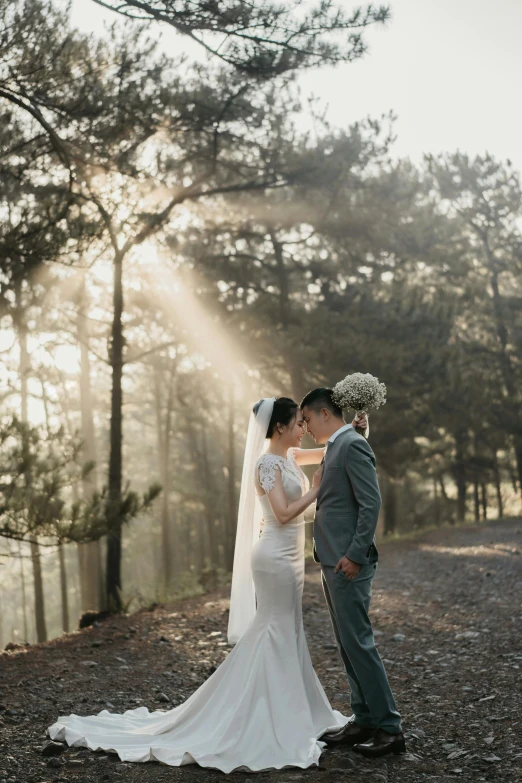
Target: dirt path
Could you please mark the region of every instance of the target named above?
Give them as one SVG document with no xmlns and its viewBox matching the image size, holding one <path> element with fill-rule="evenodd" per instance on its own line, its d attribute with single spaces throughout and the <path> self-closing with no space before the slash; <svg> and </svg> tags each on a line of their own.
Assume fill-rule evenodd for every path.
<svg viewBox="0 0 522 783">
<path fill-rule="evenodd" d="M 39 783 L 43 781 L 152 783 L 266 779 L 283 783 L 307 779 L 410 783 L 425 781 L 522 781 L 522 519 L 475 528 L 438 531 L 413 542 L 391 542 L 380 547 L 381 559 L 374 587 L 372 614 L 379 650 L 385 662 L 409 739 L 407 756 L 370 762 L 342 747 L 324 752 L 319 769 L 226 775 L 190 765 L 178 769 L 158 764 L 122 764 L 116 756 L 70 748 L 50 767 L 40 752 L 46 740 L 46 729 L 60 714 L 97 712 L 105 708 L 118 712 L 143 704 L 152 709 L 166 709 L 184 700 L 226 656 L 227 591 L 115 619 L 48 643 L 0 655 L 0 783 Z M 305 590 L 305 621 L 313 662 L 333 705 L 347 712 L 347 684 L 334 643 L 315 563 L 309 565 Z"/>
</svg>

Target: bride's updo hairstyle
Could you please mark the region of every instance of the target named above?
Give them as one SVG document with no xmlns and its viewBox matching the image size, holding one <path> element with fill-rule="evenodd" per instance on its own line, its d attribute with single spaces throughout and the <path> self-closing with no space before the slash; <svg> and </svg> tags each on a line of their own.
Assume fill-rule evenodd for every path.
<svg viewBox="0 0 522 783">
<path fill-rule="evenodd" d="M 267 429 L 266 438 L 271 438 L 274 434 L 276 430 L 277 424 L 287 426 L 295 417 L 299 408 L 298 404 L 290 398 L 284 397 L 280 397 L 275 400 L 272 415 Z M 256 415 L 263 400 L 259 400 L 253 407 L 254 414 Z"/>
</svg>

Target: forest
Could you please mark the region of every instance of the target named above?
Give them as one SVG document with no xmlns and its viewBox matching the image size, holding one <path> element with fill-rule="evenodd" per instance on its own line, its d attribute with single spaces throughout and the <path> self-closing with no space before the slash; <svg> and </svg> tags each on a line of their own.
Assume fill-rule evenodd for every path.
<svg viewBox="0 0 522 783">
<path fill-rule="evenodd" d="M 291 3 L 270 16 L 268 4 L 251 5 L 240 19 L 235 3 L 188 3 L 165 18 L 151 4 L 106 2 L 116 20 L 104 38 L 74 28 L 63 6 L 41 0 L 0 1 L 0 647 L 46 640 L 77 628 L 83 611 L 126 611 L 223 586 L 230 581 L 245 436 L 252 404 L 262 396 L 289 396 L 298 401 L 314 386 L 331 386 L 351 372 L 370 372 L 387 385 L 387 404 L 371 415 L 370 443 L 376 455 L 383 500 L 379 537 L 394 537 L 428 529 L 520 515 L 522 482 L 522 196 L 520 174 L 511 163 L 486 152 L 474 158 L 458 150 L 426 155 L 420 164 L 393 155 L 395 116 L 366 117 L 344 129 L 332 125 L 320 101 L 305 101 L 297 84 L 300 71 L 325 63 L 350 62 L 364 55 L 366 28 L 385 24 L 390 9 L 378 6 L 340 12 L 328 1 L 307 16 Z M 164 53 L 156 30 L 168 24 L 205 53 L 203 57 Z"/>
</svg>

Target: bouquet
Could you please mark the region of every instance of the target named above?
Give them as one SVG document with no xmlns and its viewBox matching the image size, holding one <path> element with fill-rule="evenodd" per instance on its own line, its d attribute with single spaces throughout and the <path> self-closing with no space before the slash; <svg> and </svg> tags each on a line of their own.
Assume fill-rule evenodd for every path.
<svg viewBox="0 0 522 783">
<path fill-rule="evenodd" d="M 367 413 L 369 409 L 377 409 L 386 403 L 386 387 L 384 383 L 380 383 L 377 378 L 367 373 L 354 373 L 347 376 L 341 381 L 336 384 L 333 389 L 333 401 L 341 408 L 353 408 L 356 412 L 356 418 L 359 418 L 363 413 Z M 364 434 L 368 438 L 369 430 L 369 425 Z"/>
</svg>

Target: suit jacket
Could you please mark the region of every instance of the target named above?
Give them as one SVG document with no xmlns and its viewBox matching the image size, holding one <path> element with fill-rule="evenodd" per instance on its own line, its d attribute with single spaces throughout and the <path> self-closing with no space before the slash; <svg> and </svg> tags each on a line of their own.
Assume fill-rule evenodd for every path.
<svg viewBox="0 0 522 783">
<path fill-rule="evenodd" d="M 381 497 L 377 478 L 375 456 L 366 439 L 352 428 L 340 434 L 327 448 L 324 463 L 323 474 L 317 500 L 314 522 L 314 560 L 325 566 L 335 566 L 343 556 L 361 564 L 368 564 L 378 561 L 378 552 L 374 536 L 381 505 Z"/>
</svg>

